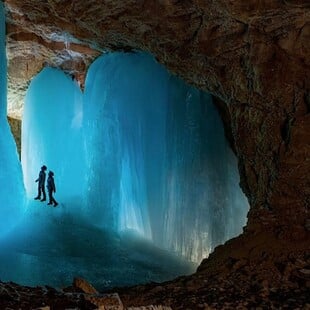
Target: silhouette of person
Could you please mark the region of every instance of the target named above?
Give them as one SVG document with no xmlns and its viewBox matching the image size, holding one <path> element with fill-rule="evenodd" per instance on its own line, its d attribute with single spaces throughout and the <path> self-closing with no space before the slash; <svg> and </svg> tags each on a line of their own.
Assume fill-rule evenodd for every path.
<svg viewBox="0 0 310 310">
<path fill-rule="evenodd" d="M 56 189 L 55 185 L 54 178 L 53 179 L 54 173 L 51 171 L 49 171 L 48 176 L 47 182 L 47 186 L 49 197 L 49 201 L 48 205 L 50 205 L 54 204 L 54 206 L 55 208 L 58 204 L 56 200 L 55 200 L 53 196 L 53 192 L 56 193 Z"/>
<path fill-rule="evenodd" d="M 47 168 L 44 164 L 41 168 L 38 179 L 35 180 L 35 182 L 38 182 L 38 193 L 37 197 L 33 198 L 36 200 L 46 201 L 45 183 L 46 175 L 45 170 L 46 172 Z M 41 193 L 43 194 L 43 198 L 41 199 Z"/>
</svg>

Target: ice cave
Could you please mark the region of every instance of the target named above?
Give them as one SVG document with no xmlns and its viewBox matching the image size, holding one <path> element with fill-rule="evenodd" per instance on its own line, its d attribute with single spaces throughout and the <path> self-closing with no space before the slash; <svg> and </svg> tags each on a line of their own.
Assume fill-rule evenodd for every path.
<svg viewBox="0 0 310 310">
<path fill-rule="evenodd" d="M 167 71 L 152 55 L 140 51 L 106 53 L 99 57 L 89 68 L 83 93 L 74 78 L 57 69 L 46 67 L 32 79 L 27 92 L 22 123 L 22 151 L 20 164 L 13 138 L 6 120 L 6 64 L 4 40 L 4 23 L 1 27 L 1 61 L 0 160 L 1 164 L 0 181 L 1 218 L 0 267 L 1 279 L 27 285 L 49 284 L 57 287 L 68 285 L 76 275 L 90 280 L 101 289 L 171 279 L 179 275 L 192 273 L 198 265 L 216 246 L 241 233 L 246 221 L 248 203 L 239 186 L 239 176 L 236 158 L 225 137 L 222 121 L 210 95 L 191 86 Z M 42 165 L 55 173 L 57 208 L 47 205 L 47 201 L 33 200 L 37 193 L 36 179 Z"/>
</svg>

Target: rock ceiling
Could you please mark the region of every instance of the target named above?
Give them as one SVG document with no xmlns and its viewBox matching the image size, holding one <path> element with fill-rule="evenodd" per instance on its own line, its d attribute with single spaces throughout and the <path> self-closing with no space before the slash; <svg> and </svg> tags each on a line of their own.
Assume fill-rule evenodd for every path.
<svg viewBox="0 0 310 310">
<path fill-rule="evenodd" d="M 247 195 L 251 206 L 247 232 L 272 231 L 278 235 L 293 238 L 304 238 L 308 231 L 307 213 L 310 202 L 310 164 L 309 160 L 310 142 L 309 118 L 310 104 L 310 6 L 307 1 L 297 0 L 249 0 L 219 1 L 203 0 L 132 0 L 118 1 L 78 0 L 74 1 L 60 0 L 6 0 L 5 4 L 7 11 L 7 40 L 9 95 L 11 113 L 21 116 L 23 98 L 27 85 L 34 75 L 47 65 L 61 68 L 76 78 L 83 86 L 86 69 L 93 60 L 104 51 L 141 49 L 150 52 L 171 71 L 197 87 L 209 91 L 226 103 L 230 118 L 232 135 L 238 157 L 242 188 Z"/>
<path fill-rule="evenodd" d="M 85 70 L 92 60 L 105 50 L 122 49 L 128 50 L 134 48 L 150 51 L 171 70 L 197 86 L 208 90 L 228 101 L 236 99 L 240 102 L 247 102 L 263 96 L 273 88 L 275 83 L 285 82 L 291 93 L 293 79 L 303 79 L 298 67 L 310 64 L 307 55 L 309 48 L 309 7 L 300 5 L 304 1 L 286 1 L 282 4 L 278 1 L 261 1 L 258 6 L 256 1 L 249 1 L 245 4 L 240 1 L 178 1 L 174 0 L 144 1 L 140 0 L 112 1 L 69 1 L 7 0 L 7 47 L 9 63 L 9 101 L 19 107 L 22 101 L 20 93 L 24 93 L 27 82 L 45 65 L 59 67 L 78 78 L 83 85 Z M 282 98 L 273 98 L 280 102 Z"/>
</svg>

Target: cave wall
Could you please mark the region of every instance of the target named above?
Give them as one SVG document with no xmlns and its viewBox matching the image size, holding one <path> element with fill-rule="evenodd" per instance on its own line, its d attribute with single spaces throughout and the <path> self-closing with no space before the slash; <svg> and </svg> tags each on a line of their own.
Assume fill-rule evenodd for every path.
<svg viewBox="0 0 310 310">
<path fill-rule="evenodd" d="M 298 239 L 306 237 L 309 222 L 307 218 L 310 201 L 310 142 L 310 95 L 309 88 L 310 56 L 310 6 L 304 1 L 293 0 L 231 1 L 191 0 L 179 1 L 175 0 L 143 1 L 126 0 L 122 1 L 76 1 L 56 0 L 47 2 L 36 0 L 5 0 L 7 11 L 8 35 L 9 82 L 18 71 L 15 67 L 22 69 L 17 76 L 22 80 L 11 84 L 11 92 L 23 83 L 28 83 L 30 78 L 46 64 L 62 67 L 83 83 L 85 71 L 88 65 L 102 50 L 126 50 L 139 49 L 150 52 L 171 71 L 197 87 L 210 92 L 227 105 L 234 148 L 238 157 L 242 188 L 249 200 L 251 207 L 246 233 L 271 232 L 279 237 Z M 80 56 L 75 58 L 70 48 L 76 49 Z"/>
<path fill-rule="evenodd" d="M 8 122 L 15 141 L 18 154 L 20 160 L 21 154 L 21 120 L 15 118 L 9 117 L 8 118 Z"/>
</svg>

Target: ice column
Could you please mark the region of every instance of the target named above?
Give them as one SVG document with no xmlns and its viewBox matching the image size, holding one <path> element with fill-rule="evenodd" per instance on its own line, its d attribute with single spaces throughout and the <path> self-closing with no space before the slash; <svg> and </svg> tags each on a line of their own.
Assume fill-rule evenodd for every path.
<svg viewBox="0 0 310 310">
<path fill-rule="evenodd" d="M 6 65 L 5 40 L 5 18 L 3 2 L 0 2 L 0 217 L 1 221 L 0 230 L 0 237 L 17 223 L 24 210 L 24 189 L 22 180 L 21 167 L 19 162 L 15 143 L 7 121 L 7 102 L 6 79 L 6 74 L 7 70 Z"/>
<path fill-rule="evenodd" d="M 167 117 L 167 134 L 166 139 L 167 143 L 166 180 L 162 190 L 166 192 L 165 201 L 166 208 L 164 218 L 162 241 L 165 246 L 185 256 L 194 261 L 199 261 L 202 257 L 206 257 L 214 247 L 241 233 L 246 221 L 248 206 L 247 200 L 238 186 L 239 178 L 236 159 L 225 138 L 222 122 L 216 109 L 212 102 L 211 96 L 186 85 L 182 81 L 172 78 L 170 85 L 169 103 Z"/>
<path fill-rule="evenodd" d="M 83 116 L 82 95 L 77 83 L 70 77 L 59 70 L 47 67 L 36 76 L 32 81 L 27 92 L 22 125 L 22 162 L 24 174 L 24 179 L 28 197 L 33 200 L 37 193 L 37 183 L 33 182 L 37 179 L 42 164 L 46 165 L 48 169 L 54 172 L 56 185 L 56 199 L 64 205 L 68 204 L 70 210 L 75 211 L 77 207 L 81 208 L 83 199 L 85 174 L 84 169 L 85 165 L 84 154 L 84 149 L 82 137 L 82 120 Z"/>
<path fill-rule="evenodd" d="M 176 252 L 192 260 L 197 261 L 206 256 L 215 246 L 240 233 L 245 222 L 248 204 L 238 185 L 239 181 L 236 159 L 226 141 L 221 120 L 212 102 L 211 96 L 191 87 L 172 75 L 151 56 L 144 53 L 114 53 L 102 56 L 91 66 L 86 80 L 84 128 L 87 133 L 87 176 L 88 192 L 87 199 L 89 216 L 97 225 L 118 231 L 133 230 L 150 239 L 158 245 Z"/>
<path fill-rule="evenodd" d="M 129 54 L 113 53 L 101 57 L 91 66 L 86 80 L 85 107 L 86 132 L 88 132 L 87 163 L 89 191 L 88 193 L 89 209 L 91 216 L 99 225 L 119 231 L 132 230 L 141 233 L 144 237 L 151 238 L 151 225 L 150 220 L 153 211 L 150 207 L 150 187 L 154 185 L 153 181 L 154 177 L 158 178 L 162 173 L 163 168 L 162 164 L 165 127 L 165 107 L 167 103 L 166 91 L 168 83 L 168 76 L 165 69 L 157 64 L 153 58 L 143 53 L 133 53 Z M 156 204 L 156 208 L 160 208 L 160 204 Z"/>
</svg>

